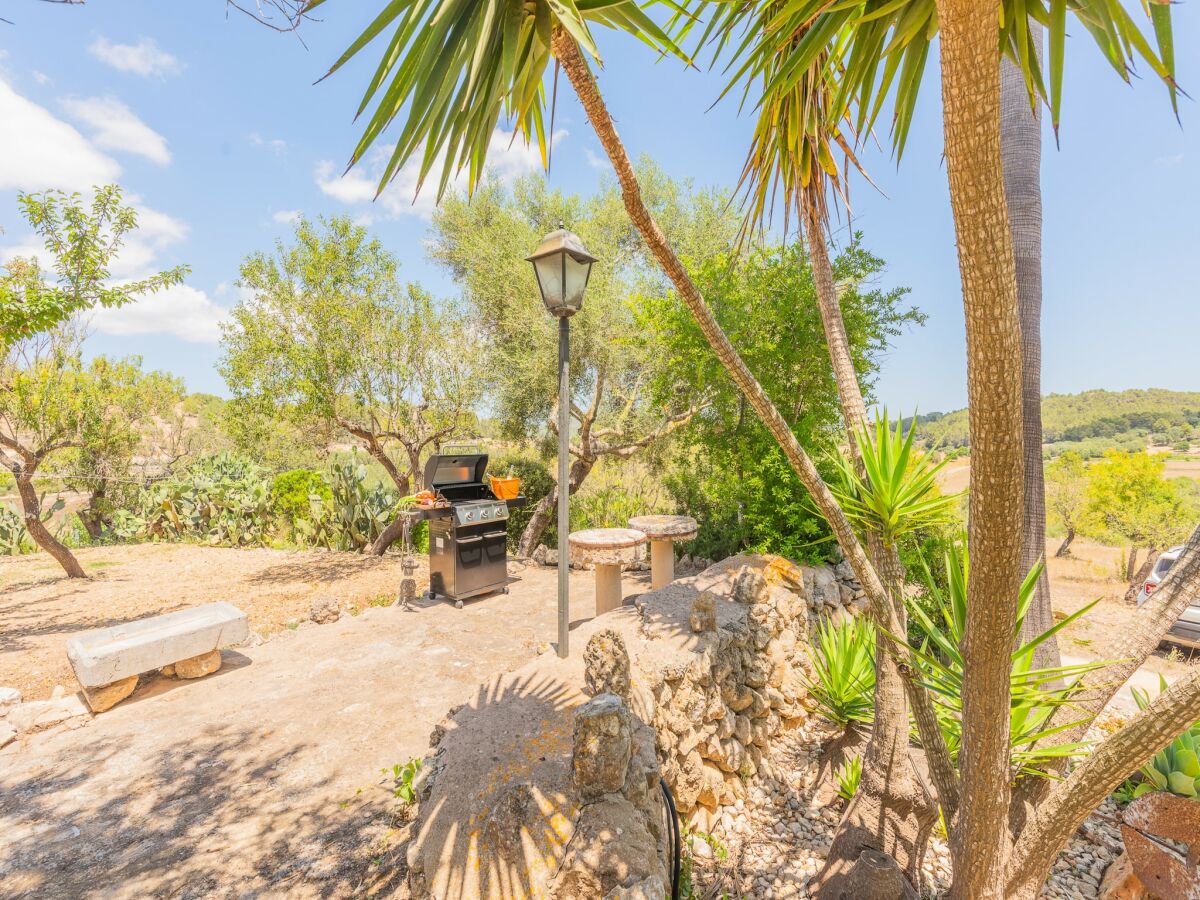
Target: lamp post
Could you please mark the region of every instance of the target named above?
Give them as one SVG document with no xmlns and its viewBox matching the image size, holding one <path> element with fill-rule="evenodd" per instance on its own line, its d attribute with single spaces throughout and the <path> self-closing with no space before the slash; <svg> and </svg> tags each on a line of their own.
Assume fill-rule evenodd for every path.
<svg viewBox="0 0 1200 900">
<path fill-rule="evenodd" d="M 533 265 L 544 306 L 559 322 L 558 477 L 558 655 L 565 658 L 568 654 L 569 630 L 569 433 L 570 390 L 568 373 L 569 357 L 569 319 L 581 309 L 584 294 L 595 258 L 589 254 L 578 236 L 560 226 L 544 238 L 533 254 L 526 258 Z"/>
</svg>

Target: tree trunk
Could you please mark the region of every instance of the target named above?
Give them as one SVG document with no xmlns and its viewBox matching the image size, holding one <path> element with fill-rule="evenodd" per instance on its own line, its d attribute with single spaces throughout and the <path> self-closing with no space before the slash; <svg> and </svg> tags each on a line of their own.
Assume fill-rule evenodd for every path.
<svg viewBox="0 0 1200 900">
<path fill-rule="evenodd" d="M 877 631 L 876 656 L 875 717 L 868 746 L 864 752 L 859 788 L 849 803 L 835 833 L 825 863 L 810 888 L 810 895 L 821 900 L 855 897 L 855 881 L 860 875 L 858 863 L 864 852 L 880 852 L 893 859 L 910 883 L 905 885 L 914 896 L 919 893 L 922 862 L 930 834 L 937 819 L 937 807 L 917 774 L 909 752 L 908 706 L 899 667 L 888 651 L 890 640 L 881 630 Z M 872 542 L 872 556 L 892 594 L 893 604 L 903 624 L 903 568 L 894 549 Z"/>
<path fill-rule="evenodd" d="M 1076 532 L 1074 527 L 1068 526 L 1065 538 L 1055 553 L 1055 558 L 1061 558 L 1069 556 L 1070 552 L 1069 548 L 1076 536 Z"/>
<path fill-rule="evenodd" d="M 1005 191 L 1013 246 L 1021 335 L 1023 435 L 1025 477 L 1023 503 L 1022 573 L 1032 570 L 1045 556 L 1046 507 L 1042 449 L 1041 380 L 1042 240 L 1042 200 L 1040 182 L 1041 144 L 1041 122 L 1038 106 L 1030 101 L 1021 71 L 1008 57 L 1001 61 L 1001 146 Z M 1023 644 L 1050 629 L 1054 625 L 1048 572 L 1044 570 L 1037 584 L 1036 593 L 1025 618 L 1018 641 Z M 1062 664 L 1056 637 L 1049 638 L 1034 650 L 1034 663 L 1036 668 L 1052 668 Z M 1035 23 L 1031 24 L 1036 57 L 1042 59 L 1042 28 Z"/>
<path fill-rule="evenodd" d="M 33 470 L 27 469 L 16 475 L 15 480 L 23 511 L 25 527 L 35 542 L 61 565 L 68 576 L 74 578 L 88 577 L 70 550 L 54 537 L 41 521 L 40 514 L 40 502 L 32 482 Z"/>
<path fill-rule="evenodd" d="M 1134 770 L 1170 742 L 1200 716 L 1200 670 L 1194 670 L 1157 697 L 1131 721 L 1106 739 L 1085 758 L 1066 779 L 1055 784 L 1048 796 L 1037 808 L 1032 821 L 1022 834 L 1014 848 L 1004 896 L 1017 900 L 1034 900 L 1056 856 L 1086 817 Z"/>
<path fill-rule="evenodd" d="M 1133 581 L 1137 567 L 1136 561 L 1137 557 L 1138 549 L 1136 545 L 1131 545 L 1126 559 L 1125 574 L 1125 580 L 1127 584 Z"/>
<path fill-rule="evenodd" d="M 739 355 L 642 200 L 637 177 L 588 66 L 573 38 L 557 26 L 552 35 L 552 51 L 567 75 L 596 134 L 612 164 L 629 217 L 693 317 L 722 366 L 775 440 L 832 530 L 844 556 L 867 595 L 872 615 L 892 634 L 902 634 L 886 589 L 863 549 L 843 511 L 787 423 Z M 946 751 L 940 732 L 930 728 L 928 696 L 916 681 L 917 664 L 908 645 L 890 642 L 886 651 L 903 659 L 904 685 L 917 714 L 923 740 L 935 755 Z M 957 783 L 943 765 L 935 768 L 944 780 L 938 784 L 939 795 L 957 798 Z"/>
<path fill-rule="evenodd" d="M 861 870 L 858 861 L 865 850 L 880 851 L 893 858 L 914 886 L 919 886 L 921 859 L 937 814 L 936 806 L 916 774 L 908 749 L 908 706 L 899 670 L 884 644 L 891 640 L 879 631 L 876 650 L 875 719 L 867 749 L 863 755 L 863 778 L 835 833 L 827 861 L 817 880 L 819 897 L 839 898 Z M 819 308 L 852 456 L 861 473 L 863 460 L 857 442 L 857 433 L 867 425 L 866 411 L 849 344 L 826 242 L 821 199 L 812 185 L 802 196 L 804 223 Z M 872 541 L 870 557 L 891 590 L 895 612 L 902 625 L 906 620 L 903 593 L 905 574 L 896 550 Z"/>
<path fill-rule="evenodd" d="M 1127 605 L 1133 605 L 1143 585 L 1150 575 L 1162 552 L 1154 547 L 1149 547 L 1145 559 L 1134 575 L 1123 599 Z"/>
<path fill-rule="evenodd" d="M 539 501 L 520 538 L 517 554 L 521 557 L 529 557 L 537 547 L 551 522 L 557 507 L 558 487 L 556 483 L 549 493 Z M 596 459 L 584 459 L 576 458 L 572 463 L 569 476 L 569 493 L 573 496 L 579 489 L 587 476 L 595 465 Z M 559 539 L 560 549 L 564 537 L 560 534 Z"/>
<path fill-rule="evenodd" d="M 969 417 L 972 454 L 969 518 L 970 565 L 966 627 L 963 642 L 963 738 L 959 758 L 962 798 L 951 841 L 955 877 L 951 896 L 973 900 L 1003 900 L 1005 864 L 1010 841 L 1008 832 L 1011 639 L 1016 619 L 1022 552 L 1023 453 L 1021 351 L 1015 267 L 1007 213 L 1000 147 L 999 0 L 938 0 L 946 161 L 958 251 L 966 325 Z"/>
<path fill-rule="evenodd" d="M 856 461 L 862 462 L 856 444 L 856 432 L 867 426 L 867 415 L 851 352 L 829 257 L 819 199 L 812 194 L 818 189 L 811 185 L 803 194 L 803 218 L 818 304 L 844 420 L 846 424 L 851 451 Z"/>
</svg>

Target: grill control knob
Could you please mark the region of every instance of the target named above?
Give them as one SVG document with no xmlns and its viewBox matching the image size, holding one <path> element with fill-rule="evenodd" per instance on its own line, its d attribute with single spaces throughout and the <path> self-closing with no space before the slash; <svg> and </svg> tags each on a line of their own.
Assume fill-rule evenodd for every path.
<svg viewBox="0 0 1200 900">
<path fill-rule="evenodd" d="M 465 514 L 465 520 L 469 522 L 474 519 L 474 511 L 467 511 Z"/>
<path fill-rule="evenodd" d="M 481 510 L 481 519 L 487 520 L 491 517 L 491 508 L 485 508 Z"/>
</svg>

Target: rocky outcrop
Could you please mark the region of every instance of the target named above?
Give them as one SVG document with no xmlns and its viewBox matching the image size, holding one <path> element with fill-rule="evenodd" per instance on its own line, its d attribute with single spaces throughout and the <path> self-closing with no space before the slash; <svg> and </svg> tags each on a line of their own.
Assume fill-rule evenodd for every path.
<svg viewBox="0 0 1200 900">
<path fill-rule="evenodd" d="M 804 673 L 809 623 L 819 615 L 852 615 L 860 589 L 838 569 L 799 567 L 779 557 L 741 555 L 639 597 L 635 602 L 584 624 L 572 633 L 573 656 L 563 660 L 550 652 L 481 686 L 474 701 L 454 711 L 434 732 L 432 750 L 424 768 L 416 836 L 408 851 L 410 886 L 415 897 L 662 897 L 670 884 L 664 829 L 666 818 L 658 787 L 660 773 L 673 793 L 681 814 L 702 826 L 709 812 L 746 796 L 746 783 L 759 775 L 774 776 L 768 750 L 772 739 L 808 716 Z"/>
</svg>

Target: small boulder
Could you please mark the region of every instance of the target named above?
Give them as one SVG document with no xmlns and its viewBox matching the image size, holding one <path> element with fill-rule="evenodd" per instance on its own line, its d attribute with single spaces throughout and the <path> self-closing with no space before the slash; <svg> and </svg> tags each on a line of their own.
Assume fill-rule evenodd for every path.
<svg viewBox="0 0 1200 900">
<path fill-rule="evenodd" d="M 695 633 L 714 632 L 717 626 L 716 613 L 716 600 L 715 595 L 705 590 L 697 596 L 694 602 L 689 618 L 691 630 Z"/>
<path fill-rule="evenodd" d="M 138 675 L 133 675 L 126 678 L 95 688 L 85 688 L 83 693 L 88 705 L 93 713 L 100 713 L 108 710 L 132 694 L 138 683 Z"/>
<path fill-rule="evenodd" d="M 1151 896 L 1143 883 L 1134 872 L 1128 855 L 1124 852 L 1111 863 L 1105 872 L 1099 888 L 1098 896 L 1103 900 L 1147 900 Z"/>
<path fill-rule="evenodd" d="M 574 780 L 585 800 L 589 800 L 620 790 L 624 784 L 632 752 L 632 737 L 629 711 L 622 699 L 613 693 L 604 693 L 595 697 L 577 711 L 574 728 L 573 757 Z"/>
<path fill-rule="evenodd" d="M 611 628 L 596 632 L 588 642 L 584 651 L 585 687 L 588 694 L 595 696 L 606 693 L 615 694 L 628 704 L 630 697 L 631 676 L 629 656 L 622 636 Z"/>
<path fill-rule="evenodd" d="M 217 671 L 222 663 L 220 650 L 218 649 L 191 658 L 175 662 L 175 676 L 182 679 L 193 679 L 203 677 Z"/>
<path fill-rule="evenodd" d="M 339 601 L 335 598 L 326 597 L 313 600 L 310 606 L 310 619 L 314 622 L 320 624 L 328 624 L 336 621 L 340 618 L 341 610 Z"/>
<path fill-rule="evenodd" d="M 17 737 L 17 732 L 14 726 L 6 721 L 0 720 L 0 748 L 5 747 Z"/>
<path fill-rule="evenodd" d="M 732 597 L 736 602 L 749 605 L 767 602 L 770 598 L 770 585 L 761 573 L 747 566 L 743 566 L 736 576 L 732 588 Z"/>
<path fill-rule="evenodd" d="M 0 718 L 6 715 L 11 710 L 21 703 L 22 697 L 20 691 L 15 688 L 9 687 L 0 687 Z"/>
</svg>

